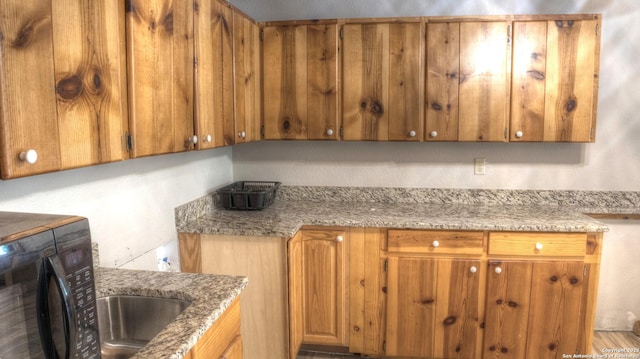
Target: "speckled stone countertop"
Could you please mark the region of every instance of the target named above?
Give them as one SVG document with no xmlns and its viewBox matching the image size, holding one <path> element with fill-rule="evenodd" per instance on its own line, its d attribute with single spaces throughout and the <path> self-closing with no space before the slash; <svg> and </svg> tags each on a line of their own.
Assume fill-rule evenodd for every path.
<svg viewBox="0 0 640 359">
<path fill-rule="evenodd" d="M 229 235 L 243 235 L 273 237 L 291 237 L 304 225 L 348 226 L 456 230 L 533 231 L 548 232 L 600 232 L 609 230 L 605 224 L 585 214 L 615 213 L 640 214 L 640 192 L 553 191 L 435 189 L 363 188 L 283 186 L 278 191 L 275 202 L 269 207 L 260 211 L 236 211 L 219 209 L 217 196 L 213 194 L 198 199 L 176 209 L 176 223 L 178 232 Z"/>
<path fill-rule="evenodd" d="M 191 274 L 100 268 L 96 268 L 96 285 L 97 297 L 103 297 L 111 295 L 132 295 L 177 298 L 192 302 L 181 314 L 155 337 L 140 351 L 132 358 L 163 358 L 178 359 L 183 357 L 222 314 L 247 285 L 248 281 L 246 277 L 219 275 Z"/>
</svg>

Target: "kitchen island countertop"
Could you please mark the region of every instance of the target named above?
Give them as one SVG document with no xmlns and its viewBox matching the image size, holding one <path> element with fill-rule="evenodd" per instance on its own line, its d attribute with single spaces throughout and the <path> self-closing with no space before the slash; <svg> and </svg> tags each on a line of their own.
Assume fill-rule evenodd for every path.
<svg viewBox="0 0 640 359">
<path fill-rule="evenodd" d="M 101 268 L 96 268 L 96 290 L 98 298 L 113 295 L 130 295 L 174 298 L 187 300 L 192 303 L 172 322 L 155 337 L 140 351 L 132 358 L 159 358 L 176 359 L 183 358 L 186 354 L 239 295 L 248 283 L 248 278 L 239 276 L 216 275 L 162 272 Z"/>
</svg>

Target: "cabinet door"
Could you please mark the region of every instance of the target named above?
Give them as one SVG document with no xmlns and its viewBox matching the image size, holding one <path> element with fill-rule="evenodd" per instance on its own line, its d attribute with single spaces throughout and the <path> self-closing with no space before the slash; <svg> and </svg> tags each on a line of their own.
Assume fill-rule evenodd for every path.
<svg viewBox="0 0 640 359">
<path fill-rule="evenodd" d="M 479 260 L 463 260 L 402 257 L 390 256 L 388 260 L 387 287 L 386 354 L 392 356 L 451 358 L 476 358 L 478 346 L 476 339 L 480 336 L 480 280 L 481 276 Z"/>
<path fill-rule="evenodd" d="M 582 306 L 586 282 L 584 277 L 585 269 L 583 262 L 525 262 L 508 261 L 504 262 L 490 261 L 487 282 L 487 298 L 485 324 L 484 357 L 517 358 L 561 358 L 563 354 L 578 352 L 582 354 L 586 348 L 579 348 L 580 337 L 586 335 L 581 329 L 584 314 Z"/>
<path fill-rule="evenodd" d="M 510 141 L 550 141 L 589 142 L 595 140 L 596 100 L 599 57 L 599 20 L 554 20 L 549 21 L 514 21 L 514 41 L 511 129 Z"/>
<path fill-rule="evenodd" d="M 199 139 L 197 143 L 198 150 L 234 144 L 235 138 L 234 110 L 233 35 L 233 17 L 231 7 L 216 0 L 200 0 L 194 11 L 194 44 L 196 56 L 195 81 L 195 132 Z"/>
<path fill-rule="evenodd" d="M 193 100 L 193 62 L 193 5 L 190 1 L 178 2 L 166 0 L 132 0 L 126 2 L 127 55 L 129 82 L 130 130 L 133 137 L 132 157 L 136 157 L 184 151 L 193 148 L 192 136 L 194 135 Z"/>
<path fill-rule="evenodd" d="M 423 38 L 423 23 L 372 23 L 368 24 L 348 24 L 343 26 L 343 140 L 421 140 L 422 136 L 423 81 L 421 77 Z"/>
<path fill-rule="evenodd" d="M 306 26 L 270 26 L 263 28 L 263 44 L 264 78 L 263 85 L 264 107 L 264 139 L 307 139 L 307 68 L 306 64 L 307 56 L 307 35 Z"/>
<path fill-rule="evenodd" d="M 258 93 L 259 85 L 259 60 L 259 43 L 260 31 L 257 24 L 239 12 L 233 11 L 233 25 L 235 76 L 235 128 L 236 132 L 235 143 L 242 143 L 260 140 L 260 97 Z"/>
<path fill-rule="evenodd" d="M 304 319 L 303 332 L 303 343 L 313 344 L 347 345 L 347 332 L 348 320 L 346 298 L 346 259 L 344 243 L 347 237 L 345 231 L 315 230 L 303 230 L 302 239 L 303 312 Z"/>
<path fill-rule="evenodd" d="M 505 22 L 461 22 L 460 27 L 460 68 L 458 104 L 459 122 L 458 141 L 506 141 L 507 121 L 509 98 L 510 50 L 508 34 L 509 23 Z"/>
<path fill-rule="evenodd" d="M 127 122 L 124 64 L 124 34 L 120 21 L 123 17 L 123 10 L 117 1 L 57 1 L 52 4 L 44 2 L 4 1 L 0 2 L 0 13 L 9 15 L 0 19 L 0 31 L 3 35 L 0 51 L 1 130 L 0 139 L 2 158 L 1 166 L 3 179 L 120 160 L 124 159 L 123 137 Z M 36 163 L 30 164 L 20 159 L 20 153 L 33 149 L 38 157 Z"/>
</svg>

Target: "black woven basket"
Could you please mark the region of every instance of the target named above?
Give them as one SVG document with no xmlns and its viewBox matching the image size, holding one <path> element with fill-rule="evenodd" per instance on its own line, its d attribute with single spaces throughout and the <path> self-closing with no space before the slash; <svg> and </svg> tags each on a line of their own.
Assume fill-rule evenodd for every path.
<svg viewBox="0 0 640 359">
<path fill-rule="evenodd" d="M 217 192 L 222 203 L 222 207 L 226 209 L 247 210 L 260 210 L 266 208 L 274 202 L 276 192 L 281 183 L 279 182 L 253 181 L 238 181 L 219 189 Z"/>
</svg>

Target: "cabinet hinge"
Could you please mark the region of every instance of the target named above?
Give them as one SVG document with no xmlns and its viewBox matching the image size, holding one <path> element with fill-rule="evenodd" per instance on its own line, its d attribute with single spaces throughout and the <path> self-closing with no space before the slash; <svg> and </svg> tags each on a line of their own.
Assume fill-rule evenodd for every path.
<svg viewBox="0 0 640 359">
<path fill-rule="evenodd" d="M 261 126 L 260 130 L 261 138 L 263 138 L 264 140 L 265 134 L 265 127 L 263 126 Z"/>
<path fill-rule="evenodd" d="M 339 130 L 339 135 L 341 139 L 344 137 L 344 128 L 341 126 Z"/>
<path fill-rule="evenodd" d="M 382 352 L 385 353 L 386 353 L 386 341 L 387 340 L 383 341 L 382 346 Z"/>
<path fill-rule="evenodd" d="M 505 140 L 508 139 L 508 128 L 504 128 L 504 132 L 503 135 Z"/>
<path fill-rule="evenodd" d="M 595 34 L 597 38 L 599 35 L 599 24 L 597 24 L 595 28 Z"/>
<path fill-rule="evenodd" d="M 341 27 L 339 33 L 340 40 L 341 39 L 345 38 L 344 37 L 344 29 L 345 28 Z"/>
<path fill-rule="evenodd" d="M 260 32 L 259 39 L 260 37 L 260 41 L 263 41 L 264 39 L 264 32 L 262 29 Z"/>
<path fill-rule="evenodd" d="M 124 138 L 125 146 L 126 151 L 131 151 L 133 147 L 133 142 L 132 137 L 127 131 Z"/>
<path fill-rule="evenodd" d="M 587 276 L 588 272 L 588 267 L 585 263 L 583 270 L 583 278 Z"/>
<path fill-rule="evenodd" d="M 388 270 L 388 259 L 385 259 L 384 266 L 384 272 L 387 272 Z"/>
<path fill-rule="evenodd" d="M 507 44 L 511 44 L 511 25 L 508 25 L 507 30 Z"/>
</svg>

